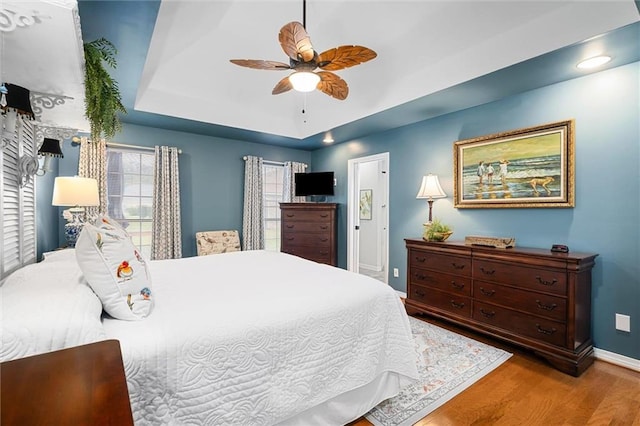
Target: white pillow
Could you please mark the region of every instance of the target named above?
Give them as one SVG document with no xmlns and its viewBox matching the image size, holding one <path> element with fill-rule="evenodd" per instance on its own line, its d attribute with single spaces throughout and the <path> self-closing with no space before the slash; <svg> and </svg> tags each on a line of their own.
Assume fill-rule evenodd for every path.
<svg viewBox="0 0 640 426">
<path fill-rule="evenodd" d="M 153 308 L 153 300 L 151 296 L 151 280 L 147 264 L 127 233 L 113 220 L 103 216 L 98 218 L 94 224 L 88 223 L 84 225 L 76 244 L 76 255 L 78 263 L 89 285 L 101 300 L 104 310 L 114 318 L 126 320 L 139 320 L 149 315 Z"/>
<path fill-rule="evenodd" d="M 0 287 L 0 361 L 4 361 L 90 343 L 106 339 L 106 334 L 101 322 L 102 307 L 99 299 L 86 283 L 75 258 L 74 249 L 66 249 L 56 252 L 56 260 L 27 265 L 10 275 Z"/>
</svg>

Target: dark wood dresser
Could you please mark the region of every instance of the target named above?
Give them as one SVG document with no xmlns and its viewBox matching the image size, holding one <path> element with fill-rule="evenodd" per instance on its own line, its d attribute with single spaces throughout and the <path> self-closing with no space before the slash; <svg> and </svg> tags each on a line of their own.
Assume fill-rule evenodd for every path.
<svg viewBox="0 0 640 426">
<path fill-rule="evenodd" d="M 4 362 L 0 364 L 1 389 L 1 425 L 133 425 L 133 420 L 119 342 L 114 339 Z"/>
<path fill-rule="evenodd" d="M 337 222 L 336 218 L 337 208 L 337 203 L 280 203 L 281 213 L 281 251 L 321 263 L 337 266 L 337 261 Z"/>
<path fill-rule="evenodd" d="M 591 272 L 597 253 L 553 253 L 546 249 L 524 248 L 503 249 L 466 245 L 461 242 L 427 242 L 421 239 L 406 239 L 408 262 L 406 310 L 410 314 L 425 313 L 532 350 L 563 372 L 578 376 L 593 362 L 593 349 L 591 337 Z"/>
</svg>

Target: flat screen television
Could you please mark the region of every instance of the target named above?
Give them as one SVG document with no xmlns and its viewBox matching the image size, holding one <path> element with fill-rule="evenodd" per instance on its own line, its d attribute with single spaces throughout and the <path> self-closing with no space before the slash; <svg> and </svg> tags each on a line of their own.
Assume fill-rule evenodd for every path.
<svg viewBox="0 0 640 426">
<path fill-rule="evenodd" d="M 295 187 L 295 196 L 334 196 L 334 172 L 312 172 L 310 173 L 295 173 L 294 177 Z"/>
</svg>

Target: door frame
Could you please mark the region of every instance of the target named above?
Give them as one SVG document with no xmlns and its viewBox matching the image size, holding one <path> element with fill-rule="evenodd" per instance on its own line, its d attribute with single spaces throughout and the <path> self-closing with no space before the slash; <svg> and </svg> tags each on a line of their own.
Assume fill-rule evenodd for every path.
<svg viewBox="0 0 640 426">
<path fill-rule="evenodd" d="M 389 167 L 390 161 L 388 152 L 357 158 L 348 160 L 348 165 L 347 220 L 347 270 L 359 273 L 359 239 L 355 227 L 359 225 L 359 181 L 357 181 L 358 173 L 360 164 L 375 161 L 380 161 L 382 166 L 383 176 L 382 182 L 385 188 L 382 209 L 386 210 L 383 221 L 380 221 L 379 227 L 383 228 L 382 230 L 378 229 L 384 236 L 384 246 L 382 256 L 384 263 L 383 267 L 384 275 L 384 282 L 388 284 L 389 262 Z"/>
</svg>

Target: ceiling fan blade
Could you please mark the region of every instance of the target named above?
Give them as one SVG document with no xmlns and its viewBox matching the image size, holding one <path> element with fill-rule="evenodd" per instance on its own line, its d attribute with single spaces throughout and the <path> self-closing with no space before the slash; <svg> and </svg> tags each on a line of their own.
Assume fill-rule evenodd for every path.
<svg viewBox="0 0 640 426">
<path fill-rule="evenodd" d="M 313 60 L 315 53 L 308 34 L 302 24 L 294 21 L 284 25 L 281 29 L 279 35 L 279 41 L 284 52 L 292 59 L 299 62 L 307 62 Z"/>
<path fill-rule="evenodd" d="M 330 96 L 339 100 L 343 100 L 347 98 L 349 90 L 346 82 L 336 74 L 326 71 L 321 71 L 317 73 L 320 76 L 321 80 L 317 85 L 317 89 Z"/>
<path fill-rule="evenodd" d="M 279 81 L 272 91 L 272 94 L 275 95 L 283 93 L 288 91 L 292 89 L 293 87 L 289 80 L 289 76 L 287 76 Z"/>
<path fill-rule="evenodd" d="M 344 45 L 328 50 L 320 54 L 317 59 L 318 67 L 324 70 L 333 71 L 355 66 L 373 59 L 377 56 L 376 52 L 366 47 L 355 45 Z"/>
<path fill-rule="evenodd" d="M 283 70 L 290 69 L 289 65 L 284 63 L 275 61 L 245 59 L 233 59 L 229 62 L 241 66 L 255 69 L 270 70 Z"/>
</svg>

